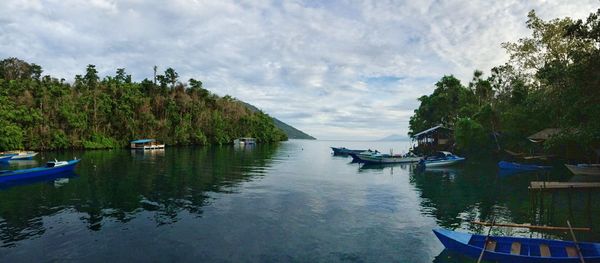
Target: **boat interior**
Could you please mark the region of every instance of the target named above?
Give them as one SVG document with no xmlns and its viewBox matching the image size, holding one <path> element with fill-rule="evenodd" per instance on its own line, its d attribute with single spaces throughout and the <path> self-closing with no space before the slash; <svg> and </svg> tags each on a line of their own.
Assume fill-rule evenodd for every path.
<svg viewBox="0 0 600 263">
<path fill-rule="evenodd" d="M 577 249 L 574 243 L 548 240 L 532 239 L 523 239 L 507 237 L 490 237 L 487 242 L 486 249 L 488 251 L 507 254 L 528 256 L 547 257 L 578 257 Z M 599 256 L 598 250 L 596 248 L 593 244 L 585 243 L 579 243 L 579 246 L 584 257 L 590 257 Z M 478 247 L 482 247 L 485 240 L 485 236 L 473 235 L 468 244 Z"/>
</svg>

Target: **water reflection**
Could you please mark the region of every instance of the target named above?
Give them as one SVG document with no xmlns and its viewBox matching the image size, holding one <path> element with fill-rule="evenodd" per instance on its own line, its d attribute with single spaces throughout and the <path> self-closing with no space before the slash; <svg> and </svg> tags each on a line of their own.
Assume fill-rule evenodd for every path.
<svg viewBox="0 0 600 263">
<path fill-rule="evenodd" d="M 239 151 L 229 147 L 205 147 L 171 148 L 159 151 L 131 151 L 127 150 L 95 151 L 72 153 L 52 153 L 61 160 L 76 155 L 81 156 L 82 162 L 75 171 L 82 176 L 67 181 L 55 179 L 75 176 L 58 175 L 54 178 L 47 178 L 42 181 L 51 183 L 23 182 L 0 191 L 0 241 L 2 246 L 12 246 L 18 241 L 43 234 L 46 230 L 41 222 L 43 216 L 54 214 L 64 209 L 72 209 L 77 213 L 82 213 L 80 220 L 84 221 L 90 230 L 100 230 L 107 218 L 119 222 L 128 222 L 144 211 L 153 213 L 153 220 L 158 226 L 179 221 L 180 212 L 184 211 L 198 216 L 202 216 L 202 207 L 210 201 L 210 193 L 223 193 L 234 192 L 237 184 L 263 174 L 277 148 L 277 144 L 256 146 L 252 151 Z"/>
</svg>

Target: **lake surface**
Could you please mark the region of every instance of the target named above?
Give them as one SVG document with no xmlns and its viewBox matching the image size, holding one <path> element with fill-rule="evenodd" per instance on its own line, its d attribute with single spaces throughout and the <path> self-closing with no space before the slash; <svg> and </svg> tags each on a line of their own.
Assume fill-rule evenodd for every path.
<svg viewBox="0 0 600 263">
<path fill-rule="evenodd" d="M 381 166 L 365 166 L 351 163 L 351 158 L 332 156 L 329 145 L 399 152 L 408 150 L 407 142 L 292 141 L 250 148 L 222 147 L 178 147 L 157 151 L 138 152 L 127 150 L 41 153 L 37 160 L 11 164 L 0 169 L 15 169 L 39 165 L 50 159 L 82 158 L 82 162 L 70 177 L 18 185 L 0 185 L 0 262 L 45 262 L 68 261 L 105 262 L 337 262 L 460 262 L 469 260 L 445 250 L 431 231 L 441 226 L 467 232 L 483 233 L 486 229 L 470 224 L 472 220 L 554 225 L 565 225 L 568 218 L 574 226 L 600 228 L 600 193 L 596 191 L 567 191 L 532 195 L 527 188 L 530 180 L 573 180 L 565 169 L 558 168 L 547 174 L 502 175 L 498 173 L 494 160 L 469 160 L 466 164 L 451 168 L 420 171 L 409 165 Z M 565 232 L 530 232 L 525 229 L 495 228 L 492 233 L 570 239 Z M 578 239 L 584 241 L 600 241 L 600 232 L 578 233 Z"/>
</svg>

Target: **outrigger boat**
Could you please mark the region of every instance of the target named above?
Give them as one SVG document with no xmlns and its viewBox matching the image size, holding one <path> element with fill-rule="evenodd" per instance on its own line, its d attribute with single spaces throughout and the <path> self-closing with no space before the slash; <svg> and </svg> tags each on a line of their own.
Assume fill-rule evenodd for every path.
<svg viewBox="0 0 600 263">
<path fill-rule="evenodd" d="M 565 165 L 573 174 L 578 175 L 600 175 L 600 164 L 581 164 L 573 165 L 565 164 Z"/>
<path fill-rule="evenodd" d="M 51 161 L 46 164 L 46 166 L 34 168 L 15 170 L 0 170 L 0 183 L 10 182 L 14 181 L 31 179 L 55 174 L 70 171 L 72 171 L 75 167 L 81 160 L 76 159 L 69 161 Z"/>
<path fill-rule="evenodd" d="M 500 161 L 499 163 L 498 161 L 498 167 L 501 169 L 509 170 L 528 171 L 545 170 L 553 168 L 550 166 L 546 166 L 530 164 L 524 164 L 513 162 Z"/>
<path fill-rule="evenodd" d="M 484 260 L 504 262 L 581 262 L 579 251 L 581 252 L 581 256 L 587 263 L 592 262 L 600 262 L 600 243 L 592 243 L 567 241 L 533 238 L 526 238 L 499 236 L 491 236 L 479 235 L 457 232 L 445 229 L 437 229 L 432 230 L 444 246 L 449 250 L 474 258 L 478 258 L 482 254 Z"/>
<path fill-rule="evenodd" d="M 460 157 L 455 155 L 450 152 L 444 151 L 439 151 L 436 155 L 427 157 L 423 159 L 418 163 L 426 167 L 437 167 L 454 165 L 455 164 L 464 161 L 465 159 L 464 157 Z"/>
</svg>

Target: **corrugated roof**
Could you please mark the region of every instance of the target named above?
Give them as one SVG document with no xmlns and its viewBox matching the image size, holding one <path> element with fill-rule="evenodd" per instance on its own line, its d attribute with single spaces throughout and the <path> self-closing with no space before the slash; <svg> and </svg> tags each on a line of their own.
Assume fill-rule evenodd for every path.
<svg viewBox="0 0 600 263">
<path fill-rule="evenodd" d="M 560 133 L 561 131 L 561 129 L 557 128 L 547 128 L 545 129 L 540 131 L 527 137 L 530 140 L 537 141 L 546 140 L 555 135 Z"/>
<path fill-rule="evenodd" d="M 427 134 L 441 128 L 449 130 L 453 130 L 448 128 L 441 126 L 443 125 L 438 125 L 436 126 L 435 126 L 426 130 L 420 132 L 412 136 L 414 137 L 418 137 L 422 135 Z"/>
<path fill-rule="evenodd" d="M 145 143 L 157 141 L 154 139 L 137 139 L 139 140 L 134 140 L 130 142 L 132 143 Z"/>
</svg>

